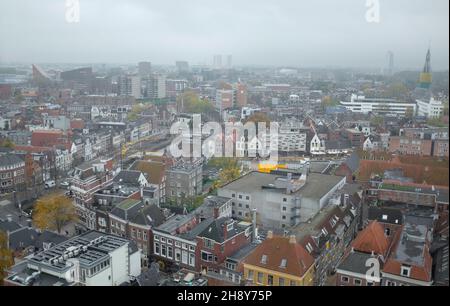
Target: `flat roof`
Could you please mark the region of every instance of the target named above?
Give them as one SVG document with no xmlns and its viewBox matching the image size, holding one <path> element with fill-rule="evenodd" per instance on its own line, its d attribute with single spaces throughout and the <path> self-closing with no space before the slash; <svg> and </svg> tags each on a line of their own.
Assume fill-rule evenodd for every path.
<svg viewBox="0 0 450 306">
<path fill-rule="evenodd" d="M 305 185 L 293 194 L 297 194 L 309 198 L 321 198 L 329 192 L 336 185 L 346 177 L 330 175 L 311 173 L 307 177 Z M 263 186 L 268 186 L 273 183 L 279 178 L 286 178 L 286 176 L 256 172 L 252 172 L 222 187 L 223 189 L 227 189 L 239 192 L 250 192 L 262 189 Z M 286 188 L 280 188 L 278 189 L 265 189 L 265 191 L 269 191 L 286 193 Z"/>
</svg>

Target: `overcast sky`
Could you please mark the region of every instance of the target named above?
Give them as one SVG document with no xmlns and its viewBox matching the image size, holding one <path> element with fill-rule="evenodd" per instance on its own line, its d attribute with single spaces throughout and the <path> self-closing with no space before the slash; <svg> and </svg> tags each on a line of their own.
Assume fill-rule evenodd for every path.
<svg viewBox="0 0 450 306">
<path fill-rule="evenodd" d="M 80 0 L 80 23 L 67 23 L 65 15 L 65 0 L 0 0 L 0 58 L 1 62 L 70 63 L 132 63 L 145 60 L 158 64 L 173 64 L 175 60 L 186 60 L 193 64 L 202 63 L 211 65 L 213 54 L 232 54 L 235 65 L 266 65 L 312 67 L 380 67 L 385 64 L 387 51 L 392 50 L 395 55 L 395 67 L 422 69 L 428 45 L 432 48 L 432 65 L 434 70 L 449 69 L 449 0 L 380 0 L 380 23 L 370 23 L 366 21 L 366 0 L 133 0 Z"/>
</svg>

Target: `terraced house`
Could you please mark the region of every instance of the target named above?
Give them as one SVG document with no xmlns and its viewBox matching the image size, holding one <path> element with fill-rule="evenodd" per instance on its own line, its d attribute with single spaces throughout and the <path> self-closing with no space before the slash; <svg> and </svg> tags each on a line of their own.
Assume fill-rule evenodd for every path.
<svg viewBox="0 0 450 306">
<path fill-rule="evenodd" d="M 312 286 L 314 283 L 314 259 L 297 241 L 295 236 L 286 237 L 276 236 L 269 230 L 266 240 L 261 243 L 243 262 L 244 270 L 244 277 L 248 285 L 269 286 Z"/>
</svg>

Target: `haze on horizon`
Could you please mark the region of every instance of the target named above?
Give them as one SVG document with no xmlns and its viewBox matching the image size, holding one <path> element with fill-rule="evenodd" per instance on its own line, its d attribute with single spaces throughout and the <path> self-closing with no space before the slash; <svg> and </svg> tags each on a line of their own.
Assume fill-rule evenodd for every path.
<svg viewBox="0 0 450 306">
<path fill-rule="evenodd" d="M 369 23 L 366 19 L 366 0 L 281 0 L 277 1 L 263 0 L 163 0 L 80 0 L 80 23 L 68 23 L 65 18 L 65 0 L 1 0 L 0 5 L 0 62 L 53 63 L 135 63 L 141 61 L 150 61 L 155 64 L 172 64 L 177 60 L 186 60 L 193 64 L 211 64 L 214 54 L 232 54 L 234 65 L 264 65 L 310 67 L 364 67 L 379 68 L 386 65 L 386 52 L 391 49 L 395 55 L 395 68 L 400 69 L 422 69 L 427 49 L 431 45 L 433 70 L 449 70 L 449 0 L 380 0 L 380 23 Z"/>
</svg>

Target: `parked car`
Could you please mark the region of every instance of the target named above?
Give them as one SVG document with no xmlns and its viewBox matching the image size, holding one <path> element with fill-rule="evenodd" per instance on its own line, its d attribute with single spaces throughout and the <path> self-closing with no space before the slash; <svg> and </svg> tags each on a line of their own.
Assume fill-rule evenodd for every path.
<svg viewBox="0 0 450 306">
<path fill-rule="evenodd" d="M 45 184 L 45 188 L 47 189 L 52 188 L 56 186 L 56 182 L 53 180 L 49 180 L 51 181 L 46 181 Z"/>
<path fill-rule="evenodd" d="M 60 187 L 65 187 L 63 188 L 69 187 L 70 184 L 66 181 L 64 181 L 60 183 Z"/>
</svg>

